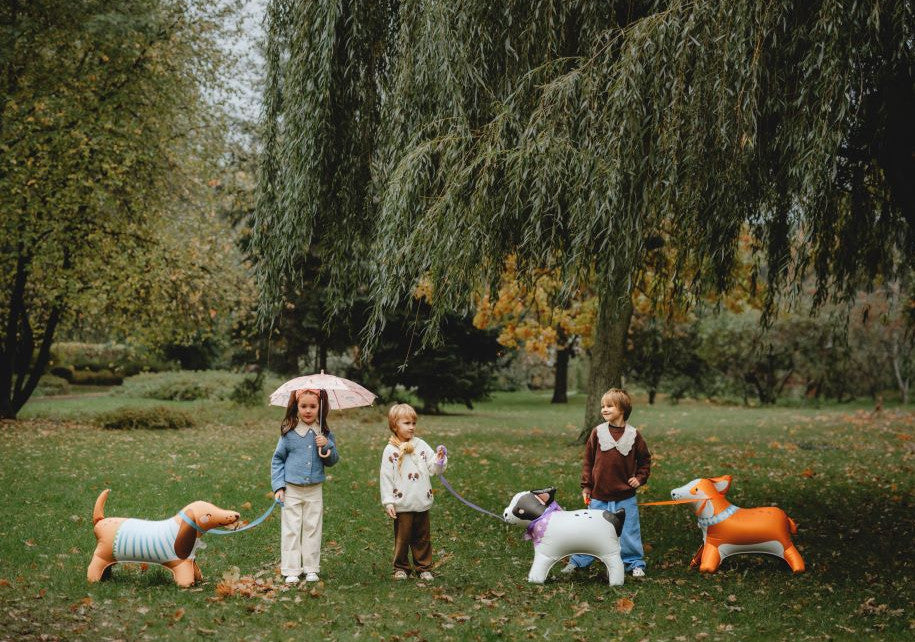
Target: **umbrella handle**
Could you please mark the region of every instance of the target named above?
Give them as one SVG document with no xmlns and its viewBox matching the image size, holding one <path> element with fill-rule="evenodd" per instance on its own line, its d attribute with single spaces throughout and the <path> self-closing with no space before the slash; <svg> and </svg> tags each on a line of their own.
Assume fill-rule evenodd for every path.
<svg viewBox="0 0 915 642">
<path fill-rule="evenodd" d="M 324 452 L 320 446 L 318 448 L 318 455 L 323 459 L 324 459 L 330 456 L 330 451 Z"/>
</svg>

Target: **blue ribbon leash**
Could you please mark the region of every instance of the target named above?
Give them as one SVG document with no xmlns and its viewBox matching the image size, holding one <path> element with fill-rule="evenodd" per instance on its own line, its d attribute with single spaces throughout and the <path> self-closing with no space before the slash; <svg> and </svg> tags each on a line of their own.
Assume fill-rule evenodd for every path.
<svg viewBox="0 0 915 642">
<path fill-rule="evenodd" d="M 252 522 L 238 529 L 234 530 L 213 529 L 208 531 L 202 529 L 181 510 L 178 515 L 188 524 L 202 534 L 231 535 L 253 528 L 263 522 L 272 512 L 277 505 L 283 506 L 282 502 L 275 500 L 268 510 L 262 515 Z"/>
</svg>

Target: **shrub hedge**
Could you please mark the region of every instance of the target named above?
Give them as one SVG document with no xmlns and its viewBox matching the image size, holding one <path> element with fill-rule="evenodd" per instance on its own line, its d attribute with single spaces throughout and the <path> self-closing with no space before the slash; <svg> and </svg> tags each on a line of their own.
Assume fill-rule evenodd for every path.
<svg viewBox="0 0 915 642">
<path fill-rule="evenodd" d="M 121 387 L 115 389 L 114 394 L 135 397 L 180 401 L 188 401 L 201 399 L 220 400 L 230 400 L 247 405 L 265 404 L 267 400 L 263 390 L 264 378 L 225 371 L 183 371 L 139 374 L 126 379 Z M 269 385 L 279 385 L 278 381 L 271 377 Z"/>
<path fill-rule="evenodd" d="M 106 429 L 174 429 L 189 428 L 195 426 L 195 420 L 190 414 L 182 410 L 163 406 L 157 406 L 147 408 L 123 407 L 100 414 L 96 418 L 97 424 Z"/>
</svg>

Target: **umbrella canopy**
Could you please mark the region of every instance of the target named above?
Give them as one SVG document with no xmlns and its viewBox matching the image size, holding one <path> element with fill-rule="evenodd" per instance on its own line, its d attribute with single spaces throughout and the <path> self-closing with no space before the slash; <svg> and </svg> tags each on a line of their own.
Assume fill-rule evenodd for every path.
<svg viewBox="0 0 915 642">
<path fill-rule="evenodd" d="M 298 377 L 285 382 L 270 395 L 270 404 L 283 407 L 287 406 L 291 392 L 302 389 L 323 389 L 327 392 L 330 409 L 336 410 L 371 405 L 377 396 L 353 381 L 325 373 L 322 369 L 321 373 Z"/>
</svg>

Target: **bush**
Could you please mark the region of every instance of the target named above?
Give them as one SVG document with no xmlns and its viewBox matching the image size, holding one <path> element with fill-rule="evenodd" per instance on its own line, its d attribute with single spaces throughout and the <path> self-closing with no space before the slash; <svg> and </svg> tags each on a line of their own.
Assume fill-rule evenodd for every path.
<svg viewBox="0 0 915 642">
<path fill-rule="evenodd" d="M 54 344 L 51 350 L 50 371 L 58 376 L 65 376 L 54 371 L 67 369 L 74 371 L 87 371 L 98 372 L 108 370 L 121 377 L 134 375 L 144 371 L 174 370 L 177 364 L 159 359 L 145 350 L 122 344 L 110 343 L 99 344 L 78 342 L 60 342 Z"/>
<path fill-rule="evenodd" d="M 140 408 L 124 407 L 100 414 L 95 420 L 100 427 L 107 429 L 177 429 L 194 427 L 195 422 L 192 416 L 184 411 L 163 406 Z"/>
<path fill-rule="evenodd" d="M 89 370 L 74 370 L 69 381 L 72 385 L 120 385 L 123 381 L 123 377 L 114 373 L 110 370 L 105 369 L 97 371 Z"/>
<path fill-rule="evenodd" d="M 265 378 L 263 372 L 258 372 L 244 378 L 234 387 L 229 396 L 232 401 L 240 405 L 251 407 L 263 404 L 264 399 L 263 386 Z"/>
<path fill-rule="evenodd" d="M 255 404 L 263 404 L 266 400 L 263 394 L 253 386 L 254 380 L 249 384 L 243 384 L 246 378 L 243 374 L 224 371 L 176 371 L 178 372 L 146 373 L 127 378 L 121 388 L 116 389 L 115 394 L 134 397 L 184 401 L 203 399 L 218 400 L 236 400 L 236 389 L 246 385 L 254 387 L 246 392 Z"/>
<path fill-rule="evenodd" d="M 70 388 L 68 380 L 54 375 L 45 375 L 40 378 L 35 394 L 41 396 L 48 396 L 66 394 L 70 393 Z"/>
</svg>

